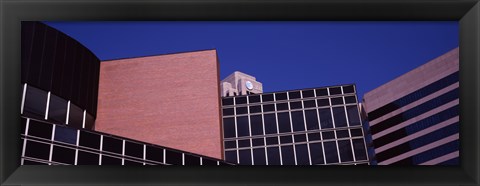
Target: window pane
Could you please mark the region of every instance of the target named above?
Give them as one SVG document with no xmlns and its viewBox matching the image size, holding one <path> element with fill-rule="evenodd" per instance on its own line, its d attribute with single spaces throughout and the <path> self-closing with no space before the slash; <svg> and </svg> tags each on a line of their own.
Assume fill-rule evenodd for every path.
<svg viewBox="0 0 480 186">
<path fill-rule="evenodd" d="M 255 103 L 260 102 L 260 96 L 258 95 L 253 95 L 248 97 L 249 99 L 249 103 Z"/>
<path fill-rule="evenodd" d="M 287 132 L 291 132 L 290 119 L 288 111 L 283 113 L 278 113 L 278 119 L 279 131 L 280 133 Z"/>
<path fill-rule="evenodd" d="M 223 98 L 222 101 L 222 105 L 233 105 L 233 98 Z"/>
<path fill-rule="evenodd" d="M 119 139 L 113 138 L 107 136 L 103 136 L 103 141 L 102 150 L 105 151 L 113 152 L 115 153 L 122 154 L 123 145 L 123 141 Z"/>
<path fill-rule="evenodd" d="M 330 95 L 333 95 L 342 94 L 341 89 L 341 87 L 335 87 L 333 88 L 329 88 Z"/>
<path fill-rule="evenodd" d="M 250 116 L 251 124 L 251 129 L 252 135 L 263 135 L 263 128 L 262 119 L 261 115 L 252 115 Z"/>
<path fill-rule="evenodd" d="M 259 138 L 255 139 L 252 139 L 252 146 L 263 146 L 264 144 L 264 138 Z"/>
<path fill-rule="evenodd" d="M 306 140 L 306 134 L 296 134 L 298 135 L 294 135 L 294 137 L 295 143 L 300 142 L 305 142 Z"/>
<path fill-rule="evenodd" d="M 238 145 L 239 149 L 241 147 L 250 147 L 251 146 L 250 143 L 250 139 L 246 139 L 244 140 L 240 140 L 238 141 Z"/>
<path fill-rule="evenodd" d="M 40 122 L 30 119 L 29 124 L 28 135 L 30 136 L 34 136 L 44 138 L 50 140 L 51 138 L 53 125 L 41 122 Z"/>
<path fill-rule="evenodd" d="M 128 160 L 124 160 L 124 165 L 143 165 L 143 162 L 132 161 Z"/>
<path fill-rule="evenodd" d="M 236 141 L 225 141 L 225 147 L 226 149 L 231 148 L 236 148 Z"/>
<path fill-rule="evenodd" d="M 88 129 L 93 130 L 94 128 L 94 124 L 95 120 L 92 115 L 90 115 L 87 111 L 85 119 L 85 128 Z"/>
<path fill-rule="evenodd" d="M 277 128 L 275 114 L 266 114 L 264 115 L 265 129 L 265 133 L 268 134 L 273 134 L 277 133 Z"/>
<path fill-rule="evenodd" d="M 167 164 L 178 165 L 182 165 L 182 153 L 169 150 L 166 150 L 166 162 Z"/>
<path fill-rule="evenodd" d="M 65 127 L 58 125 L 56 125 L 55 130 L 55 135 L 54 140 L 57 141 L 71 144 L 75 145 L 76 144 L 77 136 L 77 130 L 70 128 Z"/>
<path fill-rule="evenodd" d="M 268 164 L 271 165 L 280 165 L 280 160 L 279 147 L 268 147 L 267 150 L 268 160 Z"/>
<path fill-rule="evenodd" d="M 288 103 L 278 103 L 276 104 L 277 110 L 277 111 L 282 110 L 288 110 Z"/>
<path fill-rule="evenodd" d="M 243 116 L 241 117 L 237 117 L 237 129 L 238 137 L 246 136 L 250 136 L 248 120 L 248 118 L 247 116 Z"/>
<path fill-rule="evenodd" d="M 343 90 L 344 94 L 350 93 L 354 93 L 354 86 L 353 85 L 349 85 L 347 86 L 343 86 Z"/>
<path fill-rule="evenodd" d="M 342 97 L 339 97 L 335 98 L 331 98 L 331 104 L 334 105 L 339 105 L 343 104 L 343 98 Z"/>
<path fill-rule="evenodd" d="M 269 145 L 278 144 L 278 137 L 267 137 L 266 140 L 266 144 Z"/>
<path fill-rule="evenodd" d="M 253 149 L 254 165 L 266 165 L 265 149 L 263 148 L 256 148 L 258 149 Z"/>
<path fill-rule="evenodd" d="M 159 162 L 163 162 L 164 150 L 160 148 L 152 146 L 146 146 L 146 159 L 155 161 Z"/>
<path fill-rule="evenodd" d="M 202 159 L 202 165 L 217 165 L 217 161 L 211 159 L 203 158 Z"/>
<path fill-rule="evenodd" d="M 330 104 L 329 99 L 318 99 L 317 102 L 318 106 L 321 107 L 326 106 L 330 106 Z"/>
<path fill-rule="evenodd" d="M 329 108 L 325 109 L 319 109 L 319 115 L 320 119 L 321 129 L 332 128 L 333 128 L 332 118 L 331 116 L 331 112 Z"/>
<path fill-rule="evenodd" d="M 141 144 L 131 142 L 127 141 L 125 141 L 125 155 L 133 156 L 134 157 L 143 158 L 143 145 Z"/>
<path fill-rule="evenodd" d="M 78 151 L 77 165 L 99 165 L 99 154 L 90 153 L 82 151 Z"/>
<path fill-rule="evenodd" d="M 350 130 L 352 137 L 359 136 L 363 136 L 362 131 L 361 129 L 352 129 Z"/>
<path fill-rule="evenodd" d="M 316 106 L 315 100 L 310 100 L 302 102 L 304 103 L 304 107 L 307 108 L 317 107 Z"/>
<path fill-rule="evenodd" d="M 236 109 L 236 113 L 237 115 L 242 114 L 247 114 L 248 112 L 247 107 L 237 107 Z"/>
<path fill-rule="evenodd" d="M 244 96 L 240 97 L 236 97 L 235 100 L 235 104 L 238 104 L 236 105 L 241 104 L 246 104 L 247 102 L 247 98 Z"/>
<path fill-rule="evenodd" d="M 347 123 L 345 113 L 344 107 L 334 107 L 333 109 L 332 107 L 334 117 L 335 127 L 346 127 L 347 125 Z"/>
<path fill-rule="evenodd" d="M 321 140 L 321 138 L 320 133 L 309 133 L 308 136 L 308 140 L 311 141 Z"/>
<path fill-rule="evenodd" d="M 73 149 L 56 146 L 53 146 L 52 157 L 52 161 L 69 164 L 72 165 L 75 163 L 75 150 Z"/>
<path fill-rule="evenodd" d="M 258 113 L 263 112 L 261 110 L 261 106 L 259 105 L 255 106 L 251 106 L 249 107 L 250 109 L 250 113 Z"/>
<path fill-rule="evenodd" d="M 63 124 L 66 122 L 67 106 L 67 101 L 59 97 L 52 94 L 51 94 L 50 98 L 49 109 L 48 119 L 57 123 L 59 123 Z"/>
<path fill-rule="evenodd" d="M 300 93 L 299 91 L 294 91 L 296 92 L 289 92 L 289 99 L 296 99 L 301 98 Z"/>
<path fill-rule="evenodd" d="M 273 104 L 266 104 L 268 105 L 263 105 L 263 112 L 266 112 L 275 111 L 275 108 Z"/>
<path fill-rule="evenodd" d="M 45 160 L 47 160 L 49 159 L 50 151 L 50 145 L 48 144 L 40 143 L 32 141 L 27 141 L 26 146 L 25 152 L 25 156 L 30 157 L 37 158 Z"/>
<path fill-rule="evenodd" d="M 185 154 L 185 158 L 184 162 L 186 162 L 183 164 L 188 165 L 200 165 L 200 157 L 189 155 Z"/>
<path fill-rule="evenodd" d="M 227 108 L 223 109 L 223 116 L 235 115 L 234 114 L 234 108 Z"/>
<path fill-rule="evenodd" d="M 226 161 L 229 162 L 237 164 L 237 151 L 226 151 L 225 154 Z"/>
<path fill-rule="evenodd" d="M 314 97 L 314 91 L 312 90 L 304 90 L 303 92 L 302 90 L 302 94 L 303 98 Z"/>
<path fill-rule="evenodd" d="M 290 109 L 301 109 L 302 107 L 302 102 L 300 101 L 296 102 L 290 102 Z"/>
<path fill-rule="evenodd" d="M 317 98 L 319 96 L 327 96 L 328 94 L 327 89 L 326 88 L 322 88 L 320 89 L 316 89 L 316 94 Z"/>
<path fill-rule="evenodd" d="M 77 106 L 71 103 L 70 106 L 69 114 L 69 118 L 68 125 L 72 127 L 81 128 L 82 128 L 83 122 L 83 110 Z"/>
<path fill-rule="evenodd" d="M 346 162 L 353 161 L 352 147 L 351 146 L 350 140 L 341 140 L 339 141 L 338 141 L 340 157 L 342 162 Z"/>
<path fill-rule="evenodd" d="M 348 130 L 338 130 L 336 131 L 337 137 L 338 138 L 347 138 L 349 137 L 349 133 Z"/>
<path fill-rule="evenodd" d="M 307 130 L 312 130 L 319 129 L 319 127 L 317 115 L 317 111 L 315 110 L 305 110 L 305 117 L 307 126 Z"/>
<path fill-rule="evenodd" d="M 252 165 L 251 152 L 250 148 L 245 150 L 239 150 L 239 160 L 240 160 L 239 164 L 244 165 Z"/>
<path fill-rule="evenodd" d="M 351 103 L 356 103 L 356 99 L 355 96 L 346 96 L 345 98 L 345 102 L 346 104 Z"/>
<path fill-rule="evenodd" d="M 285 93 L 277 93 L 276 92 L 275 97 L 277 101 L 280 100 L 287 100 L 287 94 Z"/>
<path fill-rule="evenodd" d="M 97 134 L 95 134 L 83 131 L 80 131 L 79 144 L 81 146 L 88 147 L 96 149 L 99 149 L 100 147 L 100 136 Z"/>
<path fill-rule="evenodd" d="M 365 149 L 365 145 L 363 139 L 354 139 L 352 140 L 353 142 L 355 154 L 355 157 L 357 161 L 363 160 L 367 160 L 366 150 Z"/>
<path fill-rule="evenodd" d="M 305 125 L 303 115 L 303 111 L 293 111 L 295 112 L 291 112 L 292 122 L 294 132 L 295 131 L 305 131 Z"/>
<path fill-rule="evenodd" d="M 312 164 L 324 164 L 323 154 L 323 150 L 322 145 L 321 143 L 311 143 L 309 144 L 310 148 L 310 151 Z"/>
<path fill-rule="evenodd" d="M 300 145 L 295 145 L 295 150 L 297 162 L 297 165 L 308 165 L 310 164 L 309 160 L 309 156 L 307 146 L 307 144 L 302 144 Z"/>
<path fill-rule="evenodd" d="M 330 141 L 332 142 L 324 142 L 325 154 L 327 164 L 328 163 L 337 163 L 339 162 L 338 157 L 337 146 L 335 141 Z"/>
<path fill-rule="evenodd" d="M 322 132 L 323 140 L 331 139 L 335 139 L 335 135 L 333 131 L 328 131 L 326 132 Z"/>
<path fill-rule="evenodd" d="M 290 135 L 286 136 L 280 136 L 280 140 L 281 144 L 292 143 L 293 142 L 292 137 L 293 136 Z"/>
<path fill-rule="evenodd" d="M 273 96 L 273 94 L 265 94 L 263 95 L 262 96 L 262 102 L 273 101 L 274 101 Z"/>
<path fill-rule="evenodd" d="M 44 119 L 45 117 L 45 112 L 47 100 L 47 92 L 44 91 L 31 86 L 28 86 L 26 92 L 25 100 L 24 105 L 23 115 L 38 119 Z"/>
<path fill-rule="evenodd" d="M 101 159 L 102 157 L 101 165 L 122 165 L 122 159 L 114 158 L 109 156 L 103 155 L 102 155 Z"/>
<path fill-rule="evenodd" d="M 223 118 L 224 128 L 224 132 L 225 138 L 229 138 L 236 137 L 235 132 L 236 134 L 235 123 L 234 118 Z"/>
<path fill-rule="evenodd" d="M 358 110 L 357 106 L 348 106 L 346 107 L 347 109 L 348 117 L 350 126 L 359 126 L 360 124 L 360 122 Z"/>
<path fill-rule="evenodd" d="M 282 157 L 283 165 L 295 165 L 295 161 L 293 147 L 292 145 L 289 145 L 285 146 L 281 146 Z"/>
</svg>

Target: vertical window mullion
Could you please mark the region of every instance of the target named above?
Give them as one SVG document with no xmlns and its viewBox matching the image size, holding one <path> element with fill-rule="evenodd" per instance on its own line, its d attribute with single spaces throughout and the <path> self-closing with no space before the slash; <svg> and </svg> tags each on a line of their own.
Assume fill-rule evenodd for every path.
<svg viewBox="0 0 480 186">
<path fill-rule="evenodd" d="M 66 125 L 70 124 L 69 123 L 69 119 L 70 107 L 70 99 L 67 104 L 67 108 L 66 119 Z"/>
<path fill-rule="evenodd" d="M 25 103 L 25 100 L 27 88 L 27 84 L 25 83 L 23 87 L 22 101 L 21 104 L 21 114 L 23 114 L 24 107 Z"/>
<path fill-rule="evenodd" d="M 274 105 L 275 120 L 276 124 L 277 132 L 276 136 L 279 146 L 278 144 L 279 149 L 279 153 L 280 161 L 280 165 L 283 165 L 283 159 L 281 151 L 281 145 L 279 137 L 279 133 L 278 116 L 276 102 L 277 102 L 276 98 L 276 94 L 272 94 L 274 99 L 273 105 Z"/>
<path fill-rule="evenodd" d="M 266 135 L 265 127 L 264 114 L 263 110 L 263 106 L 260 106 L 261 112 L 262 121 L 263 133 L 264 139 L 263 137 L 264 143 L 265 155 L 266 165 L 268 165 L 268 158 L 267 149 L 266 145 L 267 147 L 266 139 L 265 135 Z M 260 95 L 259 98 L 260 96 L 260 104 L 263 105 L 263 96 Z"/>
<path fill-rule="evenodd" d="M 45 112 L 45 118 L 43 119 L 47 120 L 48 118 L 49 106 L 51 93 L 50 90 L 47 94 L 47 100 Z"/>
<path fill-rule="evenodd" d="M 103 137 L 105 136 L 101 135 L 100 136 L 100 152 L 99 163 L 97 164 L 101 165 L 102 163 L 102 155 L 101 155 L 103 152 Z"/>
</svg>

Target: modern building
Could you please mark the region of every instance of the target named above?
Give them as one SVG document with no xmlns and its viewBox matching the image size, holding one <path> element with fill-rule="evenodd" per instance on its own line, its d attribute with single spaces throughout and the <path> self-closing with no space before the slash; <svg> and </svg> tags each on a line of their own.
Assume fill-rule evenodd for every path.
<svg viewBox="0 0 480 186">
<path fill-rule="evenodd" d="M 146 57 L 116 61 L 102 62 L 84 46 L 68 36 L 40 22 L 22 22 L 22 101 L 21 109 L 22 133 L 21 138 L 23 146 L 20 161 L 21 165 L 34 164 L 46 164 L 53 165 L 62 164 L 81 165 L 85 164 L 100 165 L 110 164 L 125 165 L 131 164 L 148 165 L 158 164 L 167 165 L 212 165 L 229 164 L 222 160 L 220 112 L 220 101 L 218 73 L 215 51 L 196 52 L 177 55 L 168 55 L 156 57 Z M 130 128 L 122 128 L 128 132 L 138 132 L 139 136 L 115 135 L 115 129 L 129 124 Z M 140 73 L 125 77 L 120 74 L 143 69 Z M 149 143 L 140 140 L 150 141 L 152 136 L 156 136 L 160 140 Z M 147 69 L 157 68 L 157 76 Z M 166 59 L 178 65 L 166 64 Z M 111 76 L 117 77 L 120 81 L 112 80 Z M 161 117 L 148 117 L 152 114 L 156 114 Z M 112 131 L 111 134 L 97 131 Z M 114 82 L 116 86 L 104 84 Z M 151 79 L 145 80 L 145 73 Z M 177 145 L 171 141 L 186 144 Z M 192 72 L 186 76 L 183 72 Z M 133 88 L 145 88 L 137 91 Z M 203 127 L 210 127 L 207 132 Z M 188 151 L 178 149 L 173 147 L 179 147 Z M 170 138 L 164 138 L 169 133 Z M 135 129 L 143 126 L 142 130 Z M 172 95 L 169 91 L 177 94 Z"/>
<path fill-rule="evenodd" d="M 223 80 L 222 80 L 220 85 L 221 91 L 221 96 L 224 97 L 241 95 L 258 94 L 263 93 L 263 89 L 262 84 L 261 82 L 256 81 L 256 78 L 250 75 L 237 71 L 235 71 L 235 72 L 228 76 Z"/>
<path fill-rule="evenodd" d="M 459 165 L 459 49 L 456 48 L 409 72 L 365 94 L 362 104 L 368 117 L 368 123 L 372 137 L 375 151 L 375 159 L 379 165 Z"/>
<path fill-rule="evenodd" d="M 233 163 L 237 163 L 241 165 L 314 165 L 353 164 L 357 165 L 368 164 L 369 160 L 366 151 L 365 140 L 359 113 L 355 85 L 346 85 L 268 93 L 227 97 L 222 98 L 224 142 L 225 146 L 225 161 Z"/>
</svg>

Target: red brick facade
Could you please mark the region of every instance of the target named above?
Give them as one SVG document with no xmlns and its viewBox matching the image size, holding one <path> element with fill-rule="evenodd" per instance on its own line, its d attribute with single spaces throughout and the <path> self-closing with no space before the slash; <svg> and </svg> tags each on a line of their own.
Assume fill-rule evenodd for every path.
<svg viewBox="0 0 480 186">
<path fill-rule="evenodd" d="M 219 80 L 219 68 L 215 49 L 203 51 L 172 54 L 105 61 L 101 63 L 98 100 L 98 107 L 95 130 L 173 148 L 208 156 L 223 159 L 221 123 L 220 115 Z"/>
</svg>

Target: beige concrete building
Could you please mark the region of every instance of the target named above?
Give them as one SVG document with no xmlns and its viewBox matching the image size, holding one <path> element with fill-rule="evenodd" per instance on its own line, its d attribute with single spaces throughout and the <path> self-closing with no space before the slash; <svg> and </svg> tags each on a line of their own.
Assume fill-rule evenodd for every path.
<svg viewBox="0 0 480 186">
<path fill-rule="evenodd" d="M 237 71 L 236 71 L 224 79 L 223 79 L 220 84 L 221 92 L 221 96 L 224 97 L 240 95 L 254 94 L 258 94 L 263 93 L 262 83 L 257 81 L 256 82 L 256 78 L 250 75 Z"/>
</svg>

